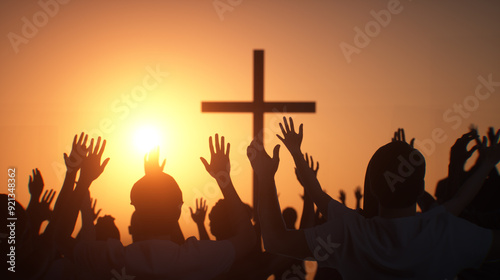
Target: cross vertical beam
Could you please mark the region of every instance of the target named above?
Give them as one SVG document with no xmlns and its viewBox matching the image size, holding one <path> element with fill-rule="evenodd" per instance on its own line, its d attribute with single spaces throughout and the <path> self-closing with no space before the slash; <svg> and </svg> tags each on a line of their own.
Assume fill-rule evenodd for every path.
<svg viewBox="0 0 500 280">
<path fill-rule="evenodd" d="M 202 102 L 202 112 L 249 113 L 253 113 L 253 136 L 263 147 L 263 138 L 264 114 L 270 112 L 297 113 L 315 113 L 316 109 L 316 102 L 264 102 L 264 50 L 254 50 L 253 65 L 253 102 Z M 253 177 L 253 197 L 254 217 L 257 222 L 258 219 L 257 212 L 258 195 L 258 191 L 256 174 L 254 172 Z"/>
</svg>

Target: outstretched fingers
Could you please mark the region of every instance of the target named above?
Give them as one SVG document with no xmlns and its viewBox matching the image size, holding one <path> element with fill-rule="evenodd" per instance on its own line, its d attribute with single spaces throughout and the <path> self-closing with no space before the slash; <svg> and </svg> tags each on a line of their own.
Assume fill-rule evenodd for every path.
<svg viewBox="0 0 500 280">
<path fill-rule="evenodd" d="M 215 152 L 218 153 L 219 153 L 220 149 L 219 141 L 219 137 L 217 133 L 215 136 Z"/>
<path fill-rule="evenodd" d="M 92 152 L 92 149 L 90 152 L 93 154 L 97 154 L 99 153 L 99 149 L 101 144 L 101 137 L 99 136 L 95 146 Z"/>
<path fill-rule="evenodd" d="M 98 153 L 98 156 L 101 157 L 103 153 L 106 146 L 106 142 L 107 144 L 106 140 L 103 140 L 102 145 Z"/>
<path fill-rule="evenodd" d="M 411 138 L 413 139 L 410 141 L 410 145 L 413 149 L 414 147 L 415 138 Z"/>
<path fill-rule="evenodd" d="M 48 204 L 50 205 L 55 197 L 56 193 L 56 191 L 51 189 L 49 193 L 49 195 Z"/>
<path fill-rule="evenodd" d="M 220 149 L 223 155 L 224 153 L 225 155 L 225 138 L 223 135 L 221 138 L 221 145 Z"/>
<path fill-rule="evenodd" d="M 402 141 L 406 143 L 406 141 L 404 129 L 400 129 L 400 136 Z"/>
<path fill-rule="evenodd" d="M 215 153 L 213 143 L 212 136 L 210 136 L 209 139 L 209 143 L 210 153 L 212 157 Z"/>
<path fill-rule="evenodd" d="M 279 155 L 280 145 L 276 145 L 273 150 L 273 158 L 272 158 L 274 162 L 279 162 Z"/>
<path fill-rule="evenodd" d="M 288 134 L 291 130 L 290 128 L 287 120 L 286 117 L 283 117 L 285 128 L 285 130 Z"/>
<path fill-rule="evenodd" d="M 283 137 L 281 137 L 278 133 L 277 136 L 281 141 L 284 141 L 284 138 L 282 138 L 286 136 L 286 132 L 282 124 L 283 123 L 279 123 L 279 126 L 283 135 Z"/>
<path fill-rule="evenodd" d="M 489 127 L 488 132 L 487 134 L 491 144 L 497 144 L 500 137 L 500 128 L 495 134 L 493 127 Z"/>
<path fill-rule="evenodd" d="M 210 170 L 210 166 L 208 162 L 205 158 L 201 157 L 200 158 L 200 159 L 208 172 L 209 168 Z"/>
<path fill-rule="evenodd" d="M 103 162 L 100 169 L 102 173 L 103 169 L 104 170 L 110 159 L 111 158 L 106 158 Z"/>
<path fill-rule="evenodd" d="M 294 125 L 293 120 L 290 116 L 289 118 L 290 124 L 290 128 L 291 132 L 295 133 Z"/>
<path fill-rule="evenodd" d="M 94 148 L 94 141 L 93 137 L 90 141 L 90 143 L 87 149 L 89 152 L 90 155 L 91 153 Z"/>
</svg>

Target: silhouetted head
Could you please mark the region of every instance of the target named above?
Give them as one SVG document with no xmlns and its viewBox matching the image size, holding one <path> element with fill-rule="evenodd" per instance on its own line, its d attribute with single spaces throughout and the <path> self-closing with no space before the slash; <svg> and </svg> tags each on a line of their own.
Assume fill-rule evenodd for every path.
<svg viewBox="0 0 500 280">
<path fill-rule="evenodd" d="M 217 240 L 225 240 L 233 237 L 236 233 L 234 225 L 235 225 L 235 211 L 232 206 L 230 202 L 224 199 L 220 199 L 212 208 L 208 216 L 209 218 L 209 222 L 210 232 L 215 236 Z M 251 219 L 252 217 L 252 208 L 248 204 L 244 204 L 248 214 L 248 218 Z"/>
<path fill-rule="evenodd" d="M 132 188 L 130 195 L 131 199 L 131 204 L 134 205 L 136 210 L 145 213 L 149 213 L 153 216 L 161 216 L 168 223 L 177 222 L 180 216 L 182 204 L 183 204 L 182 193 L 178 185 L 172 176 L 161 172 L 152 175 L 146 175 L 136 182 Z"/>
<path fill-rule="evenodd" d="M 175 227 L 173 224 L 168 222 L 166 218 L 161 215 L 157 215 L 137 210 L 132 213 L 129 229 L 129 232 L 132 236 L 133 242 L 156 239 L 164 239 L 163 237 L 171 236 Z"/>
<path fill-rule="evenodd" d="M 233 216 L 234 211 L 228 201 L 224 199 L 220 199 L 212 208 L 209 214 L 209 225 L 211 233 L 215 236 L 217 240 L 223 240 L 228 239 L 232 237 L 236 234 L 235 230 L 233 226 Z"/>
<path fill-rule="evenodd" d="M 403 208 L 411 206 L 416 203 L 417 199 L 424 191 L 425 160 L 422 154 L 417 150 L 413 148 L 405 142 L 398 141 L 389 143 L 378 149 L 372 157 L 368 166 L 367 176 L 372 193 L 376 198 L 382 207 L 394 209 L 397 208 Z"/>
<path fill-rule="evenodd" d="M 109 215 L 105 215 L 104 217 L 99 217 L 95 225 L 96 239 L 97 240 L 101 240 L 105 241 L 109 238 L 120 240 L 120 233 L 114 222 L 115 218 Z"/>
<path fill-rule="evenodd" d="M 297 214 L 296 210 L 290 207 L 286 207 L 282 212 L 282 215 L 287 229 L 295 229 L 295 224 L 297 220 Z"/>
</svg>

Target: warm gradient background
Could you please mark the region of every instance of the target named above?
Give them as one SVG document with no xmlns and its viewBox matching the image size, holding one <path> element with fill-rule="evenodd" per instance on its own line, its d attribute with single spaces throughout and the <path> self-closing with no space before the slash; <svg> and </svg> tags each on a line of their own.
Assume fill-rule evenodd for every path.
<svg viewBox="0 0 500 280">
<path fill-rule="evenodd" d="M 6 193 L 7 167 L 17 167 L 17 198 L 25 207 L 29 200 L 27 184 L 31 169 L 37 167 L 41 170 L 47 187 L 59 190 L 65 172 L 63 153 L 68 152 L 74 135 L 84 130 L 95 135 L 101 121 L 109 119 L 113 127 L 99 134 L 109 141 L 104 156 L 112 158 L 104 173 L 91 187 L 92 196 L 98 198 L 98 207 L 115 217 L 125 244 L 132 242 L 127 229 L 133 208 L 130 204 L 129 193 L 132 186 L 143 174 L 143 153 L 133 143 L 134 134 L 144 125 L 156 127 L 161 134 L 161 158 L 167 158 L 166 172 L 174 176 L 182 189 L 185 203 L 180 224 L 186 236 L 198 234 L 188 212 L 196 197 L 204 196 L 211 207 L 221 196 L 214 181 L 205 170 L 198 157 L 209 156 L 208 137 L 218 131 L 232 143 L 233 180 L 244 201 L 251 202 L 251 168 L 245 153 L 252 131 L 251 114 L 201 114 L 201 101 L 252 100 L 252 49 L 265 49 L 265 100 L 270 101 L 317 101 L 317 114 L 290 115 L 305 126 L 303 149 L 320 161 L 319 179 L 329 194 L 337 198 L 339 189 L 346 189 L 348 206 L 354 207 L 354 187 L 363 184 L 365 168 L 374 150 L 390 140 L 394 129 L 405 127 L 408 138 L 429 139 L 434 129 L 441 128 L 447 140 L 423 151 L 427 159 L 427 189 L 432 195 L 437 181 L 447 175 L 449 149 L 457 137 L 466 132 L 470 123 L 475 123 L 483 134 L 489 126 L 500 127 L 500 86 L 496 86 L 489 97 L 474 104 L 473 97 L 480 74 L 500 83 L 500 4 L 496 1 L 400 1 L 398 13 L 348 62 L 340 47 L 343 42 L 354 46 L 355 27 L 364 28 L 375 20 L 370 12 L 385 9 L 394 1 L 258 0 L 230 1 L 237 6 L 219 16 L 211 1 L 90 1 L 74 0 L 62 5 L 35 34 L 15 50 L 7 35 L 12 32 L 22 36 L 23 16 L 33 23 L 33 15 L 42 10 L 38 1 L 0 1 L 0 78 L 2 107 L 0 111 L 1 143 L 1 192 Z M 292 206 L 301 211 L 300 187 L 295 179 L 292 160 L 286 149 L 282 149 L 277 181 L 282 207 Z M 148 66 L 170 74 L 141 100 L 128 103 L 124 99 L 148 74 Z M 279 141 L 275 136 L 281 115 L 266 114 L 266 146 L 269 152 Z M 463 115 L 453 112 L 445 119 L 442 114 L 465 101 L 472 110 Z"/>
</svg>

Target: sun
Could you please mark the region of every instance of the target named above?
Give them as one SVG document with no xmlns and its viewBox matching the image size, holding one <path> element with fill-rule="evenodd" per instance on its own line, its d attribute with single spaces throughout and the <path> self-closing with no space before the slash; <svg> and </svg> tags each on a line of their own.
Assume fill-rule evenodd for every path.
<svg viewBox="0 0 500 280">
<path fill-rule="evenodd" d="M 157 146 L 159 146 L 161 141 L 159 132 L 156 128 L 149 126 L 143 126 L 136 130 L 134 134 L 134 144 L 136 148 L 139 152 L 143 154 L 148 153 L 152 149 Z"/>
</svg>

